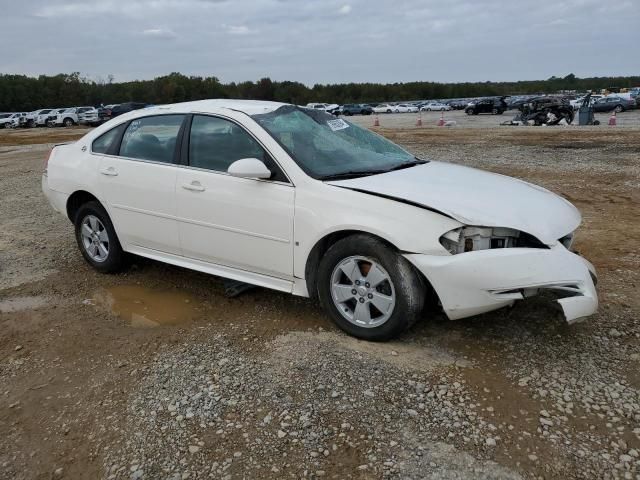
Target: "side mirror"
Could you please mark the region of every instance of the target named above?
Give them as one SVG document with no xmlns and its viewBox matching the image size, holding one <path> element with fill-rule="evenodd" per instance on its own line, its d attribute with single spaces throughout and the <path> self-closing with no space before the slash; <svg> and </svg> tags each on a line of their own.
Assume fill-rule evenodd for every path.
<svg viewBox="0 0 640 480">
<path fill-rule="evenodd" d="M 230 175 L 241 178 L 264 179 L 269 179 L 272 175 L 271 171 L 267 168 L 263 161 L 255 158 L 245 158 L 233 162 L 229 167 L 227 171 Z"/>
</svg>

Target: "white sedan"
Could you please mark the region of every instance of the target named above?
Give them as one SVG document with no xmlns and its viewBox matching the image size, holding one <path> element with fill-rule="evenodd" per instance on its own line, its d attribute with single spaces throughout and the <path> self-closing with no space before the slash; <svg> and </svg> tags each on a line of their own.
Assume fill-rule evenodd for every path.
<svg viewBox="0 0 640 480">
<path fill-rule="evenodd" d="M 442 103 L 436 102 L 431 102 L 424 105 L 419 109 L 422 111 L 449 111 L 451 110 L 451 106 Z"/>
<path fill-rule="evenodd" d="M 404 104 L 398 104 L 393 107 L 393 112 L 398 113 L 416 113 L 419 111 L 418 107 L 414 105 Z"/>
<path fill-rule="evenodd" d="M 374 107 L 372 109 L 374 113 L 392 113 L 394 110 L 394 106 L 387 104 L 382 104 Z"/>
<path fill-rule="evenodd" d="M 126 252 L 203 272 L 298 295 L 316 297 L 337 326 L 362 339 L 381 340 L 397 336 L 422 316 L 426 300 L 435 295 L 448 318 L 459 319 L 504 307 L 542 291 L 554 291 L 569 323 L 596 312 L 595 268 L 571 249 L 572 238 L 582 218 L 573 205 L 547 190 L 517 179 L 452 164 L 419 159 L 377 134 L 326 113 L 273 102 L 222 100 L 206 100 L 131 111 L 104 124 L 74 143 L 57 146 L 50 152 L 42 179 L 42 189 L 54 209 L 71 219 L 80 251 L 88 263 L 100 272 L 115 272 L 126 266 Z"/>
</svg>

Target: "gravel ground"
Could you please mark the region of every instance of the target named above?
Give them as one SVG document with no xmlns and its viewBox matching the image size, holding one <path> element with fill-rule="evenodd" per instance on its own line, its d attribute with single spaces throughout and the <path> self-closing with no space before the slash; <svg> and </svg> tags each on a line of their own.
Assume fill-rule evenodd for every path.
<svg viewBox="0 0 640 480">
<path fill-rule="evenodd" d="M 382 478 L 505 479 L 640 478 L 640 291 L 639 129 L 635 128 L 487 127 L 493 116 L 470 117 L 480 124 L 464 125 L 465 115 L 455 128 L 413 127 L 414 115 L 387 115 L 378 131 L 422 156 L 465 164 L 534 181 L 574 201 L 585 217 L 575 246 L 598 267 L 601 306 L 597 315 L 577 325 L 567 326 L 549 297 L 534 298 L 508 309 L 453 323 L 434 310 L 397 341 L 381 344 L 358 341 L 339 332 L 313 302 L 257 288 L 235 299 L 225 299 L 219 278 L 139 259 L 125 274 L 101 276 L 86 267 L 77 251 L 69 221 L 52 213 L 39 192 L 40 167 L 49 144 L 84 133 L 80 129 L 0 132 L 0 234 L 0 431 L 0 478 L 174 479 L 221 478 Z M 358 122 L 372 122 L 370 117 L 353 118 Z"/>
</svg>

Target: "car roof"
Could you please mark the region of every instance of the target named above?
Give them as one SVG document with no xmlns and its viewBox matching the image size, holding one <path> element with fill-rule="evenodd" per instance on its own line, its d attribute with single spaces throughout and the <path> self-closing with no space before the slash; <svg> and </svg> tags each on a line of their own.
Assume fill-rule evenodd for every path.
<svg viewBox="0 0 640 480">
<path fill-rule="evenodd" d="M 187 113 L 191 112 L 212 113 L 218 112 L 222 109 L 238 111 L 245 113 L 249 115 L 272 112 L 281 107 L 288 104 L 277 102 L 268 101 L 246 100 L 216 99 L 204 100 L 149 107 L 142 110 L 136 111 L 141 115 L 147 115 L 153 113 Z"/>
</svg>

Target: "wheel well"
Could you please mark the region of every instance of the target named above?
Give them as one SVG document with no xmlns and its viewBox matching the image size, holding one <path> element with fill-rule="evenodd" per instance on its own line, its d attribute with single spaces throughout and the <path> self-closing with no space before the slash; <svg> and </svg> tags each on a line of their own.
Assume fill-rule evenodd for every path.
<svg viewBox="0 0 640 480">
<path fill-rule="evenodd" d="M 93 201 L 100 202 L 95 196 L 88 192 L 84 191 L 76 191 L 71 195 L 67 201 L 66 209 L 69 220 L 73 223 L 75 220 L 75 216 L 80 207 L 84 204 L 88 202 Z"/>
<path fill-rule="evenodd" d="M 347 237 L 358 234 L 363 234 L 373 237 L 382 242 L 395 251 L 400 252 L 397 247 L 385 239 L 365 231 L 355 230 L 344 230 L 329 234 L 318 241 L 311 250 L 308 256 L 305 268 L 305 278 L 309 295 L 313 298 L 317 297 L 317 273 L 319 264 L 325 252 L 333 245 L 337 242 Z M 423 280 L 428 284 L 422 273 L 416 269 L 416 271 Z"/>
</svg>

